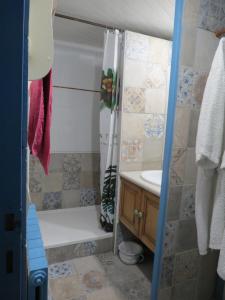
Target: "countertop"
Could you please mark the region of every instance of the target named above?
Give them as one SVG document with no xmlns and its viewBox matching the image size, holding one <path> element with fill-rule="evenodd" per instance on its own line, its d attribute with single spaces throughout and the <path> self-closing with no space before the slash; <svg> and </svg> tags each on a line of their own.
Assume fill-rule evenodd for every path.
<svg viewBox="0 0 225 300">
<path fill-rule="evenodd" d="M 142 179 L 141 175 L 142 171 L 130 171 L 126 172 L 121 172 L 120 175 L 122 177 L 133 183 L 147 191 L 148 191 L 160 197 L 161 187 L 156 185 L 154 185 Z"/>
</svg>

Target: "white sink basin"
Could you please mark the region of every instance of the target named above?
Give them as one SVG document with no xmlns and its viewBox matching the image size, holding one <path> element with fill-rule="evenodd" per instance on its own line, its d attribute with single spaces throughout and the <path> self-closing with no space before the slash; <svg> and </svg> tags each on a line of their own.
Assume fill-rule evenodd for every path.
<svg viewBox="0 0 225 300">
<path fill-rule="evenodd" d="M 143 171 L 141 174 L 142 179 L 145 180 L 145 181 L 158 186 L 161 186 L 162 178 L 162 170 L 151 170 L 147 171 Z"/>
</svg>

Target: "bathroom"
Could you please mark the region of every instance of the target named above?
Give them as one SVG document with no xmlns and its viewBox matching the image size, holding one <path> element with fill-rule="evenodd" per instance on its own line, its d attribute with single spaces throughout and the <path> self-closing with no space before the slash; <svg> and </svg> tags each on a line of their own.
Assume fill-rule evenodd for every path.
<svg viewBox="0 0 225 300">
<path fill-rule="evenodd" d="M 19 210 L 24 211 L 26 239 L 27 265 L 20 261 L 20 265 L 26 275 L 27 296 L 16 297 L 17 283 L 14 290 L 8 290 L 10 278 L 6 279 L 3 292 L 4 299 L 55 300 L 99 300 L 107 298 L 111 300 L 193 300 L 225 300 L 224 292 L 223 245 L 218 246 L 213 239 L 213 232 L 223 232 L 214 216 L 223 205 L 220 195 L 223 185 L 218 183 L 223 173 L 218 162 L 204 167 L 208 153 L 203 153 L 202 147 L 219 143 L 222 150 L 222 124 L 224 116 L 224 99 L 221 48 L 225 31 L 225 0 L 131 1 L 117 0 L 110 4 L 102 0 L 62 1 L 30 1 L 29 11 L 28 104 L 23 111 L 19 105 L 11 106 L 12 119 L 16 121 L 7 127 L 8 110 L 3 108 L 3 125 L 1 131 L 12 128 L 12 137 L 17 125 L 25 145 L 30 144 L 26 153 L 19 154 L 18 139 L 13 139 L 2 148 L 4 158 L 9 153 L 18 160 L 0 164 L 6 177 L 2 179 L 3 194 L 8 200 L 7 207 L 2 204 L 2 210 L 6 211 L 4 234 L 10 234 L 15 207 L 9 202 L 20 194 L 27 200 Z M 45 126 L 41 142 L 33 127 L 37 114 L 37 107 L 32 106 L 42 86 L 44 102 L 45 82 L 48 82 L 48 109 L 45 101 L 39 112 L 47 113 L 42 120 Z M 6 264 L 7 273 L 13 273 L 11 266 L 12 251 L 7 249 Z M 216 122 L 211 118 L 214 107 L 209 100 L 217 101 L 221 109 L 216 112 Z M 12 180 L 8 171 L 13 164 L 19 171 Z M 9 188 L 8 182 L 15 186 L 16 179 L 21 179 L 21 190 Z M 10 244 L 11 235 L 4 246 L 18 253 L 14 242 Z M 38 153 L 36 149 L 38 143 L 44 143 L 45 151 Z M 211 203 L 212 189 L 216 189 L 215 205 Z M 27 84 L 25 75 L 22 87 L 24 92 Z M 21 120 L 14 118 L 21 110 Z M 13 20 L 19 20 L 20 15 L 15 13 Z M 28 106 L 28 123 L 24 116 Z M 28 137 L 23 134 L 28 125 Z M 218 76 L 217 83 L 212 80 L 213 76 Z M 40 13 L 44 21 L 40 25 Z M 14 91 L 7 88 L 7 94 Z M 27 4 L 27 0 L 20 1 Z"/>
<path fill-rule="evenodd" d="M 49 266 L 49 292 L 55 300 L 64 298 L 64 293 L 70 293 L 72 298 L 73 289 L 71 284 L 70 292 L 64 292 L 68 288 L 67 281 L 79 272 L 83 275 L 77 280 L 82 282 L 87 276 L 92 281 L 96 281 L 96 285 L 86 293 L 93 297 L 105 293 L 105 287 L 99 267 L 104 266 L 104 261 L 109 262 L 113 273 L 108 278 L 112 281 L 114 297 L 125 297 L 125 287 L 128 294 L 133 292 L 132 282 L 137 285 L 137 296 L 147 300 L 150 296 L 150 283 L 152 272 L 160 190 L 159 183 L 151 184 L 143 171 L 156 170 L 159 182 L 161 176 L 166 120 L 172 41 L 153 37 L 136 32 L 108 29 L 69 18 L 57 2 L 60 13 L 56 12 L 53 25 L 54 43 L 52 123 L 51 130 L 51 159 L 47 177 L 37 157 L 30 155 L 29 181 L 31 203 L 35 204 L 38 214 L 42 236 Z M 113 164 L 118 165 L 110 184 L 113 185 L 113 180 L 118 181 L 113 202 L 116 201 L 115 216 L 109 216 L 116 221 L 102 226 L 101 221 L 105 217 L 99 214 L 104 207 L 100 200 L 103 195 L 101 185 L 104 178 L 107 151 L 113 151 L 115 158 Z M 110 132 L 107 108 L 102 107 L 112 95 L 106 93 L 103 86 L 110 67 L 114 69 L 116 64 L 117 82 L 118 106 L 115 111 L 116 125 L 113 139 L 117 139 L 113 149 L 107 149 L 107 136 Z M 124 241 L 137 241 L 136 247 L 141 247 L 139 259 L 144 261 L 133 268 L 122 264 L 118 259 L 119 245 Z M 139 216 L 134 216 L 134 211 L 140 214 L 143 205 L 136 196 L 136 192 L 141 195 L 150 197 L 149 202 L 152 208 L 146 218 L 151 218 L 152 210 L 154 219 L 148 232 L 140 238 L 140 227 L 145 225 L 139 224 L 141 220 Z M 129 278 L 123 278 L 127 272 L 136 272 Z M 83 264 L 89 264 L 89 269 L 83 268 Z M 120 268 L 121 272 L 116 271 L 116 265 Z M 113 65 L 104 67 L 108 62 Z"/>
</svg>

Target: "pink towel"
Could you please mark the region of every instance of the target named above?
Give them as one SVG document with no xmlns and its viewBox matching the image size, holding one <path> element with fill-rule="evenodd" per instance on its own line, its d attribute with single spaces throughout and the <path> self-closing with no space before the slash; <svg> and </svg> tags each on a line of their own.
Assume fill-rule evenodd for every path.
<svg viewBox="0 0 225 300">
<path fill-rule="evenodd" d="M 32 155 L 38 157 L 45 171 L 46 175 L 48 175 L 48 170 L 50 159 L 50 129 L 51 125 L 52 105 L 52 69 L 43 79 L 32 81 L 30 88 L 30 105 L 29 118 L 28 139 L 29 147 Z"/>
</svg>

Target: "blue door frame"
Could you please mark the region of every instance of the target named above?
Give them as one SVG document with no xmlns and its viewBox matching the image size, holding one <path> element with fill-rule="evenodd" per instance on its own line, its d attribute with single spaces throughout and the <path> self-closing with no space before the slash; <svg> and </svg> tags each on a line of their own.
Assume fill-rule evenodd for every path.
<svg viewBox="0 0 225 300">
<path fill-rule="evenodd" d="M 0 134 L 1 138 L 0 147 L 0 168 L 1 172 L 0 179 L 1 194 L 0 209 L 0 291 L 0 299 L 18 300 L 26 300 L 26 253 L 25 249 L 26 241 L 26 170 L 27 122 L 27 91 L 28 69 L 28 22 L 29 0 L 7 0 L 1 2 L 0 33 L 1 38 L 0 57 L 0 82 L 1 86 L 0 91 L 1 106 L 0 111 Z"/>
<path fill-rule="evenodd" d="M 176 107 L 177 89 L 178 78 L 179 72 L 179 65 L 181 45 L 182 27 L 182 20 L 184 8 L 184 0 L 176 0 L 174 27 L 173 38 L 172 57 L 171 70 L 170 83 L 169 96 L 167 118 L 166 136 L 164 156 L 163 169 L 162 187 L 160 199 L 160 203 L 159 216 L 157 230 L 157 238 L 155 256 L 154 258 L 153 275 L 151 291 L 151 300 L 158 300 L 158 293 L 160 285 L 160 277 L 162 264 L 163 246 L 165 227 L 166 219 L 167 201 L 168 197 L 169 175 L 170 164 L 172 155 L 172 151 L 174 130 L 174 123 Z"/>
</svg>

